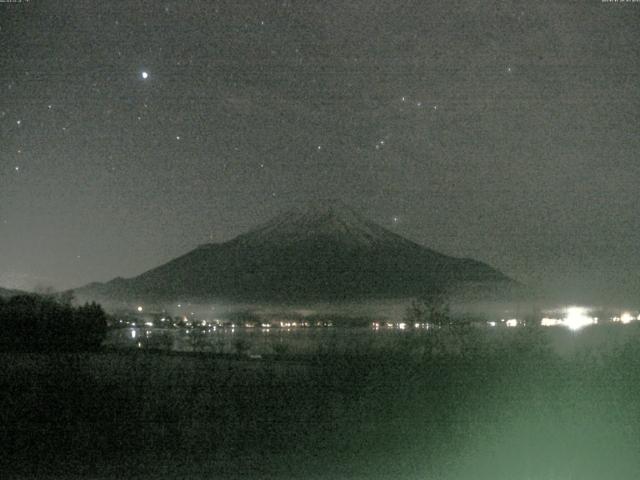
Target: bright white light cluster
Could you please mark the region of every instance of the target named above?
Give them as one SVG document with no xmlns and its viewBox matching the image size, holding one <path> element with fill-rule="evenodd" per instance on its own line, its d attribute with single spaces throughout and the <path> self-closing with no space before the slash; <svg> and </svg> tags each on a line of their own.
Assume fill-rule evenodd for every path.
<svg viewBox="0 0 640 480">
<path fill-rule="evenodd" d="M 593 317 L 588 316 L 588 310 L 582 307 L 569 307 L 566 311 L 566 318 L 564 319 L 563 324 L 570 329 L 575 331 L 589 325 L 597 324 L 598 319 Z"/>
<path fill-rule="evenodd" d="M 620 317 L 613 317 L 612 320 L 613 322 L 625 324 L 625 325 L 630 323 L 633 321 L 640 320 L 640 315 L 637 317 L 635 317 L 628 312 L 623 312 Z"/>
<path fill-rule="evenodd" d="M 554 326 L 563 325 L 563 320 L 555 318 L 550 318 L 546 317 L 541 319 L 541 325 L 547 327 Z"/>
<path fill-rule="evenodd" d="M 588 309 L 581 307 L 574 306 L 565 308 L 565 318 L 555 318 L 545 317 L 541 319 L 541 326 L 548 327 L 559 326 L 563 326 L 575 331 L 579 330 L 588 325 L 593 325 L 598 323 L 598 317 L 590 317 Z"/>
</svg>

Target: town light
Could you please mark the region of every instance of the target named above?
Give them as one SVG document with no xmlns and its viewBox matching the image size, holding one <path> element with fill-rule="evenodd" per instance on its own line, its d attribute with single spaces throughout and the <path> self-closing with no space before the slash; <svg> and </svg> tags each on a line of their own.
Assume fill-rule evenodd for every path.
<svg viewBox="0 0 640 480">
<path fill-rule="evenodd" d="M 546 317 L 541 319 L 541 326 L 545 326 L 545 327 L 562 325 L 563 324 L 563 320 L 555 318 L 548 318 Z"/>
<path fill-rule="evenodd" d="M 629 312 L 625 312 L 621 315 L 620 319 L 621 323 L 626 324 L 627 324 L 634 320 L 634 318 Z"/>
<path fill-rule="evenodd" d="M 509 327 L 517 327 L 518 325 L 518 320 L 516 319 L 510 319 L 506 320 L 506 326 Z"/>
<path fill-rule="evenodd" d="M 569 307 L 566 311 L 567 315 L 563 323 L 570 329 L 575 331 L 580 329 L 588 325 L 595 323 L 593 318 L 589 317 L 585 308 L 579 307 Z"/>
</svg>

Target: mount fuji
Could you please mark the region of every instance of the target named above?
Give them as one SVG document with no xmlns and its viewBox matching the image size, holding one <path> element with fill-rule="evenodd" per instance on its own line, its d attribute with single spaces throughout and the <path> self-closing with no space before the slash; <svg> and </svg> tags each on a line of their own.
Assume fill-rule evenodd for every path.
<svg viewBox="0 0 640 480">
<path fill-rule="evenodd" d="M 171 300 L 176 299 L 254 301 L 347 300 L 367 298 L 404 298 L 423 294 L 434 288 L 459 289 L 466 286 L 507 287 L 517 285 L 514 281 L 488 265 L 472 259 L 447 256 L 413 242 L 370 221 L 339 201 L 326 201 L 307 204 L 284 213 L 250 231 L 224 243 L 205 244 L 165 264 L 129 279 L 118 278 L 105 283 L 92 283 L 75 291 L 81 297 L 118 300 L 137 299 Z"/>
</svg>

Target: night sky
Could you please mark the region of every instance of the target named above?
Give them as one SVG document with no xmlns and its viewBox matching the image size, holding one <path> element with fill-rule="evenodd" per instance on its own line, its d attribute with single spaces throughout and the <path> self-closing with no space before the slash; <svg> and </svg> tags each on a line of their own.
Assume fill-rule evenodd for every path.
<svg viewBox="0 0 640 480">
<path fill-rule="evenodd" d="M 640 158 L 639 3 L 607 3 L 600 0 L 506 1 L 228 1 L 140 1 L 70 2 L 35 0 L 0 4 L 0 286 L 28 288 L 47 286 L 62 288 L 138 274 L 206 242 L 226 240 L 307 199 L 339 198 L 384 227 L 444 253 L 481 259 L 528 285 L 595 296 L 631 296 L 640 289 Z"/>
</svg>

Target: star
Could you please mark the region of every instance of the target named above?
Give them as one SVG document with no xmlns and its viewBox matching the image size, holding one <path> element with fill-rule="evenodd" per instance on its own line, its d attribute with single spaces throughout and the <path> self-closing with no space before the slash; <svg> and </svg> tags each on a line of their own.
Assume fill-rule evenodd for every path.
<svg viewBox="0 0 640 480">
<path fill-rule="evenodd" d="M 141 74 L 142 79 L 147 80 L 149 76 L 148 72 L 144 71 Z"/>
<path fill-rule="evenodd" d="M 321 144 L 320 146 L 319 144 L 317 147 L 317 150 L 321 150 L 322 148 Z"/>
<path fill-rule="evenodd" d="M 20 168 L 19 166 L 15 166 L 14 168 L 16 172 L 19 172 Z"/>
<path fill-rule="evenodd" d="M 179 135 L 178 135 L 175 137 L 177 141 L 180 141 L 181 140 L 181 136 Z"/>
<path fill-rule="evenodd" d="M 17 120 L 16 123 L 18 126 L 21 126 L 22 121 L 21 120 Z"/>
<path fill-rule="evenodd" d="M 399 217 L 395 216 L 392 219 L 394 224 L 397 224 L 399 220 Z"/>
</svg>

